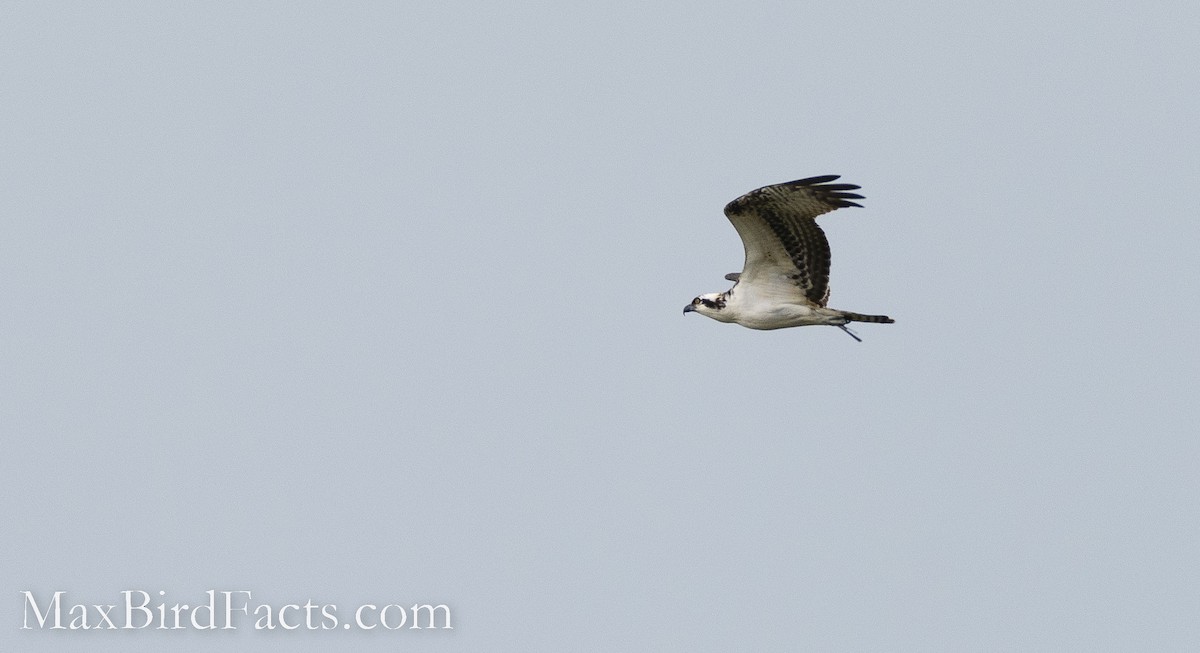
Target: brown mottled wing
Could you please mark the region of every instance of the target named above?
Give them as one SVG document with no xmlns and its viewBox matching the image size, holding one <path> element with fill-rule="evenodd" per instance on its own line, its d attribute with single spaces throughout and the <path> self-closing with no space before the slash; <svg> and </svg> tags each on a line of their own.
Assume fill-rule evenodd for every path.
<svg viewBox="0 0 1200 653">
<path fill-rule="evenodd" d="M 836 175 L 827 175 L 767 186 L 750 192 L 729 203 L 724 211 L 737 230 L 744 244 L 746 257 L 738 286 L 761 294 L 777 296 L 799 294 L 814 305 L 825 306 L 829 295 L 830 250 L 826 237 L 815 221 L 815 217 L 842 207 L 861 206 L 853 201 L 864 197 L 851 191 L 861 188 L 857 185 L 828 183 L 840 178 Z"/>
</svg>

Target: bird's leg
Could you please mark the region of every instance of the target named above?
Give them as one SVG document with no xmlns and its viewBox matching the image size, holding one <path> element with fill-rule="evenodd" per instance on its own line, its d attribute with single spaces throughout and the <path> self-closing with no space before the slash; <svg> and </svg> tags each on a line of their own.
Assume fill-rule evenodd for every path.
<svg viewBox="0 0 1200 653">
<path fill-rule="evenodd" d="M 840 329 L 845 332 L 858 342 L 862 342 L 862 339 L 853 331 L 844 325 L 836 325 Z"/>
</svg>

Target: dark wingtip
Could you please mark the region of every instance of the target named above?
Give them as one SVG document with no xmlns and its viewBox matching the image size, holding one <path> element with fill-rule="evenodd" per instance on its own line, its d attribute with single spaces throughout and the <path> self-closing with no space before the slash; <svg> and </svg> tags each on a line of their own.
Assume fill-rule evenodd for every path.
<svg viewBox="0 0 1200 653">
<path fill-rule="evenodd" d="M 844 183 L 833 184 L 829 182 L 840 179 L 840 175 L 831 174 L 810 177 L 768 186 L 751 191 L 728 203 L 724 210 L 725 214 L 731 217 L 744 214 L 768 197 L 763 191 L 783 187 L 808 189 L 815 198 L 833 208 L 857 207 L 862 209 L 862 205 L 854 201 L 865 199 L 863 195 L 851 191 L 860 189 L 860 185 Z"/>
<path fill-rule="evenodd" d="M 834 184 L 826 183 L 839 179 L 841 175 L 826 175 L 822 176 L 812 177 L 791 182 L 787 185 L 812 187 L 821 194 L 832 204 L 837 207 L 857 207 L 862 208 L 862 206 L 850 200 L 857 200 L 866 199 L 863 195 L 849 191 L 860 190 L 861 186 L 855 184 L 843 183 Z"/>
<path fill-rule="evenodd" d="M 802 179 L 791 182 L 792 184 L 803 185 L 808 185 L 821 184 L 833 181 L 839 179 L 841 175 L 822 175 Z"/>
</svg>

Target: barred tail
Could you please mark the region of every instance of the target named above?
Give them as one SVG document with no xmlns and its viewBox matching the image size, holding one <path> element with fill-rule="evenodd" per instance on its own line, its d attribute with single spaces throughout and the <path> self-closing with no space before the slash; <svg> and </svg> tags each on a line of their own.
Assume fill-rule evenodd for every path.
<svg viewBox="0 0 1200 653">
<path fill-rule="evenodd" d="M 894 323 L 893 319 L 887 316 L 879 315 L 868 315 L 855 313 L 842 310 L 841 315 L 849 321 L 855 322 L 876 323 Z"/>
</svg>

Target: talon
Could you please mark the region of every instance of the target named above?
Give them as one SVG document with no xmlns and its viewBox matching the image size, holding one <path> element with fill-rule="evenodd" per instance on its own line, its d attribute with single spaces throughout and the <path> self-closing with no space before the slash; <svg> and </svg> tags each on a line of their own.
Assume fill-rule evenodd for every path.
<svg viewBox="0 0 1200 653">
<path fill-rule="evenodd" d="M 861 338 L 853 331 L 847 327 L 843 324 L 836 326 L 845 332 L 858 342 L 863 342 Z"/>
</svg>

